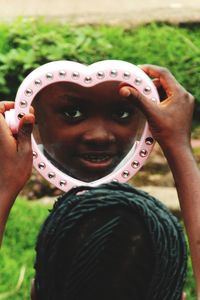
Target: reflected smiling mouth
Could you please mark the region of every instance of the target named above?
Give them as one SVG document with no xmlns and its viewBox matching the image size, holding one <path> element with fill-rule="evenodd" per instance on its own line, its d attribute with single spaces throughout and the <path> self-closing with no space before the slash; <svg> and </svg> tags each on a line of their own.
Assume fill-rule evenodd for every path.
<svg viewBox="0 0 200 300">
<path fill-rule="evenodd" d="M 83 160 L 84 159 L 95 163 L 96 162 L 101 162 L 109 160 L 114 157 L 112 156 L 114 155 L 102 154 L 86 154 L 82 155 Z"/>
<path fill-rule="evenodd" d="M 80 162 L 85 167 L 91 170 L 95 170 L 96 171 L 100 170 L 104 170 L 104 171 L 111 168 L 113 166 L 115 158 L 116 158 L 116 154 L 112 153 L 105 153 L 99 152 L 95 152 L 93 153 L 84 153 L 79 156 Z"/>
</svg>

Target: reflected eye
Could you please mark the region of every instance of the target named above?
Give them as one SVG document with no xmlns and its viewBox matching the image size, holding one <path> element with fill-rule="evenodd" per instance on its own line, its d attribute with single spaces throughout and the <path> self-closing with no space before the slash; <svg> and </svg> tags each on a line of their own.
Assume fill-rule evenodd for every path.
<svg viewBox="0 0 200 300">
<path fill-rule="evenodd" d="M 117 116 L 121 119 L 122 119 L 126 118 L 130 116 L 130 112 L 126 111 L 121 111 L 119 112 L 118 112 Z"/>
<path fill-rule="evenodd" d="M 121 110 L 117 111 L 113 113 L 113 117 L 117 119 L 122 120 L 129 118 L 131 114 L 131 112 L 127 110 Z"/>
<path fill-rule="evenodd" d="M 71 108 L 66 110 L 65 109 L 64 114 L 67 119 L 73 120 L 77 120 L 82 118 L 83 116 L 83 114 L 81 110 L 75 108 Z"/>
</svg>

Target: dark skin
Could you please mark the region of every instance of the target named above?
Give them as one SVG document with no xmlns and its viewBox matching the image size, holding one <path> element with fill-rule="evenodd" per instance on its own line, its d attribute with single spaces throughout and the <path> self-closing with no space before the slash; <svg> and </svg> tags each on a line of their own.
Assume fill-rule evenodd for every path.
<svg viewBox="0 0 200 300">
<path fill-rule="evenodd" d="M 0 159 L 1 163 L 0 182 L 0 192 L 1 196 L 0 207 L 0 246 L 6 222 L 11 208 L 18 194 L 21 190 L 26 182 L 29 178 L 31 174 L 32 166 L 32 158 L 31 135 L 32 129 L 34 122 L 35 118 L 33 114 L 33 109 L 30 109 L 32 113 L 28 114 L 21 119 L 17 136 L 13 136 L 12 132 L 8 127 L 5 121 L 4 116 L 4 112 L 14 108 L 14 102 L 0 102 Z"/>
<path fill-rule="evenodd" d="M 163 150 L 173 174 L 182 210 L 183 217 L 188 234 L 193 265 L 194 272 L 196 280 L 198 300 L 200 300 L 200 241 L 199 237 L 200 227 L 200 173 L 191 151 L 190 138 L 191 124 L 194 105 L 194 99 L 176 80 L 168 70 L 157 66 L 145 65 L 140 67 L 150 76 L 156 78 L 156 85 L 160 88 L 165 91 L 166 97 L 162 103 L 157 105 L 150 101 L 133 88 L 125 86 L 121 87 L 120 92 L 123 97 L 128 97 L 130 101 L 133 97 L 137 102 L 138 107 L 142 110 L 149 122 L 154 137 L 159 143 Z M 32 161 L 30 131 L 22 131 L 19 135 L 18 140 L 13 136 L 8 128 L 2 115 L 4 111 L 10 109 L 10 104 L 5 106 L 0 104 L 0 145 L 1 149 L 0 154 L 0 158 L 2 171 L 0 175 L 0 182 L 4 183 L 0 188 L 1 199 L 0 200 L 0 211 L 1 215 L 0 222 L 0 237 L 2 238 L 5 225 L 9 212 L 14 202 L 16 195 L 23 186 L 28 178 L 31 171 Z M 32 125 L 34 116 L 30 114 L 26 116 L 26 122 Z M 23 168 L 24 173 L 24 177 L 14 176 Z M 16 147 L 17 143 L 21 143 L 21 147 Z M 21 122 L 25 121 L 24 117 Z"/>
<path fill-rule="evenodd" d="M 119 83 L 115 82 L 108 82 L 88 88 L 72 83 L 57 83 L 49 86 L 40 92 L 33 104 L 36 112 L 36 119 L 38 124 L 41 141 L 49 157 L 54 160 L 56 165 L 70 175 L 83 181 L 93 181 L 102 177 L 110 173 L 126 155 L 133 145 L 142 117 L 133 100 L 122 97 L 119 93 Z"/>
<path fill-rule="evenodd" d="M 197 291 L 197 299 L 200 300 L 200 239 L 199 235 L 200 229 L 200 172 L 193 156 L 190 142 L 191 136 L 191 128 L 194 105 L 194 97 L 181 86 L 174 77 L 167 69 L 152 65 L 144 65 L 140 68 L 152 78 L 156 78 L 154 82 L 163 95 L 165 94 L 164 99 L 159 105 L 149 101 L 141 94 L 136 90 L 130 87 L 122 87 L 121 92 L 123 96 L 136 99 L 138 106 L 143 112 L 147 119 L 154 137 L 160 145 L 165 155 L 173 175 L 180 203 L 183 218 L 188 235 L 194 273 L 195 275 Z M 186 299 L 185 293 L 182 299 Z"/>
</svg>

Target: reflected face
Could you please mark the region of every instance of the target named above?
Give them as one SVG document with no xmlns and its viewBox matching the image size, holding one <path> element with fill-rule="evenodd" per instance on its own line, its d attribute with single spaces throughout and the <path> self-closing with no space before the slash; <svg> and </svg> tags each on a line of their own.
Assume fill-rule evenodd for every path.
<svg viewBox="0 0 200 300">
<path fill-rule="evenodd" d="M 41 91 L 33 102 L 36 114 L 36 121 L 38 126 L 40 139 L 38 143 L 42 143 L 45 151 L 54 164 L 68 174 L 75 178 L 88 182 L 96 180 L 110 173 L 126 155 L 133 145 L 135 136 L 140 125 L 141 115 L 133 102 L 119 95 L 119 82 L 108 82 L 88 88 L 72 83 L 67 83 L 62 82 L 52 84 Z"/>
</svg>

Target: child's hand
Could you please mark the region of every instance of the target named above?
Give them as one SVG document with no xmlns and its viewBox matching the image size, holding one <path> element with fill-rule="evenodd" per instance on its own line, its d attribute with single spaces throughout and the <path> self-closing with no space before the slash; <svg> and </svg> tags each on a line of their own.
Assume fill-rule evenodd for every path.
<svg viewBox="0 0 200 300">
<path fill-rule="evenodd" d="M 1 243 L 5 226 L 10 210 L 14 202 L 17 195 L 24 185 L 28 179 L 31 173 L 32 167 L 32 155 L 31 138 L 31 134 L 34 122 L 34 116 L 32 113 L 28 114 L 21 119 L 18 133 L 14 137 L 5 120 L 4 115 L 5 111 L 9 110 L 14 108 L 14 103 L 10 102 L 0 102 L 0 246 Z"/>
<path fill-rule="evenodd" d="M 8 193 L 15 195 L 20 191 L 28 179 L 31 173 L 32 167 L 31 133 L 32 131 L 34 120 L 34 115 L 30 113 L 22 118 L 20 122 L 20 126 L 19 131 L 15 137 L 13 135 L 5 120 L 4 115 L 5 111 L 14 108 L 14 103 L 10 102 L 0 102 L 0 167 L 0 187 L 1 195 L 7 192 Z"/>
<path fill-rule="evenodd" d="M 181 86 L 167 69 L 152 65 L 141 65 L 141 69 L 150 76 L 154 78 L 154 82 L 159 92 L 162 91 L 162 97 L 164 93 L 167 97 L 158 105 L 148 99 L 142 94 L 135 89 L 129 86 L 122 86 L 119 93 L 123 96 L 133 98 L 133 101 L 137 101 L 137 104 L 145 115 L 149 123 L 153 135 L 163 149 L 167 151 L 175 147 L 184 146 L 188 147 L 190 144 L 190 136 L 191 126 L 194 104 L 194 97 Z"/>
</svg>

